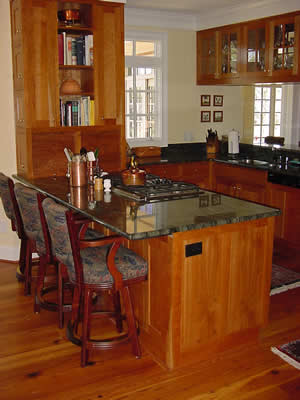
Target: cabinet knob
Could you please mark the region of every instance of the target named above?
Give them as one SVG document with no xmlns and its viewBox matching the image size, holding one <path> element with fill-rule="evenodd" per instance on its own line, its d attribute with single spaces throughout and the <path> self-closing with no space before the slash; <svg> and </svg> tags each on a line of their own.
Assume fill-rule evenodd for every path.
<svg viewBox="0 0 300 400">
<path fill-rule="evenodd" d="M 19 78 L 17 79 L 22 79 L 23 77 L 24 76 L 20 73 L 19 72 L 17 76 Z"/>
</svg>

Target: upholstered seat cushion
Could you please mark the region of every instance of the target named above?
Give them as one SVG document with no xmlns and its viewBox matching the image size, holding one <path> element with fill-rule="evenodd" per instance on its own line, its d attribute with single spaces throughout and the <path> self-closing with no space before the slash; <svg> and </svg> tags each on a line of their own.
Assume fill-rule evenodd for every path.
<svg viewBox="0 0 300 400">
<path fill-rule="evenodd" d="M 2 173 L 0 173 L 0 196 L 2 200 L 4 210 L 7 217 L 15 222 L 15 218 L 13 206 L 9 190 L 9 186 L 8 184 L 9 178 Z"/>
<path fill-rule="evenodd" d="M 19 183 L 16 183 L 14 187 L 15 194 L 18 202 L 20 211 L 22 218 L 25 232 L 27 237 L 35 241 L 36 247 L 38 254 L 46 254 L 46 249 L 42 227 L 40 218 L 40 214 L 38 206 L 37 195 L 37 191 L 34 190 Z"/>
<path fill-rule="evenodd" d="M 104 245 L 104 246 L 92 248 L 86 248 L 81 250 L 81 255 L 83 267 L 84 282 L 90 284 L 113 283 L 113 279 L 107 268 L 106 258 L 110 245 Z M 124 280 L 133 279 L 133 278 L 142 277 L 147 275 L 147 262 L 141 257 L 131 250 L 122 246 L 121 245 L 117 252 L 115 259 L 116 267 L 122 275 Z M 75 276 L 70 278 L 75 280 Z"/>
</svg>

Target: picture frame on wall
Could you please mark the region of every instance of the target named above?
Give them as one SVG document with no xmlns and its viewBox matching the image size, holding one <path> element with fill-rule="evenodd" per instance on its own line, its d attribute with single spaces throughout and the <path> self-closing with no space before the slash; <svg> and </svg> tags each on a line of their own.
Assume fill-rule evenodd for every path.
<svg viewBox="0 0 300 400">
<path fill-rule="evenodd" d="M 211 122 L 211 111 L 201 111 L 201 122 Z"/>
<path fill-rule="evenodd" d="M 209 95 L 201 95 L 201 106 L 210 106 L 211 102 L 211 96 Z"/>
<path fill-rule="evenodd" d="M 223 122 L 223 111 L 214 111 L 213 116 L 213 122 Z"/>
<path fill-rule="evenodd" d="M 213 105 L 216 106 L 223 106 L 223 95 L 214 95 L 213 98 Z"/>
</svg>

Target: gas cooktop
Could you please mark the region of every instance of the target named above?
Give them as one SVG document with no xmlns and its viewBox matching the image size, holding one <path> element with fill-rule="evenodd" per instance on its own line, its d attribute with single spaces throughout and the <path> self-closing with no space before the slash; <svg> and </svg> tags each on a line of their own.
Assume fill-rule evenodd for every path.
<svg viewBox="0 0 300 400">
<path fill-rule="evenodd" d="M 116 193 L 134 200 L 147 202 L 156 201 L 194 197 L 204 193 L 197 185 L 179 181 L 175 181 L 165 178 L 161 178 L 157 176 L 148 174 L 146 177 L 144 185 L 137 186 L 123 185 L 122 182 L 117 182 L 113 183 L 112 190 Z"/>
</svg>

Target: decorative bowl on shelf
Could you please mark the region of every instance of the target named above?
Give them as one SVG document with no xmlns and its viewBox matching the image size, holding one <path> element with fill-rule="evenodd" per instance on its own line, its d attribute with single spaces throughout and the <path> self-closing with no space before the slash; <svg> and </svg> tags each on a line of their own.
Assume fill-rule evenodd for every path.
<svg viewBox="0 0 300 400">
<path fill-rule="evenodd" d="M 63 95 L 74 95 L 79 94 L 81 93 L 81 89 L 79 83 L 75 80 L 71 78 L 68 78 L 62 82 L 60 89 L 60 94 Z"/>
</svg>

